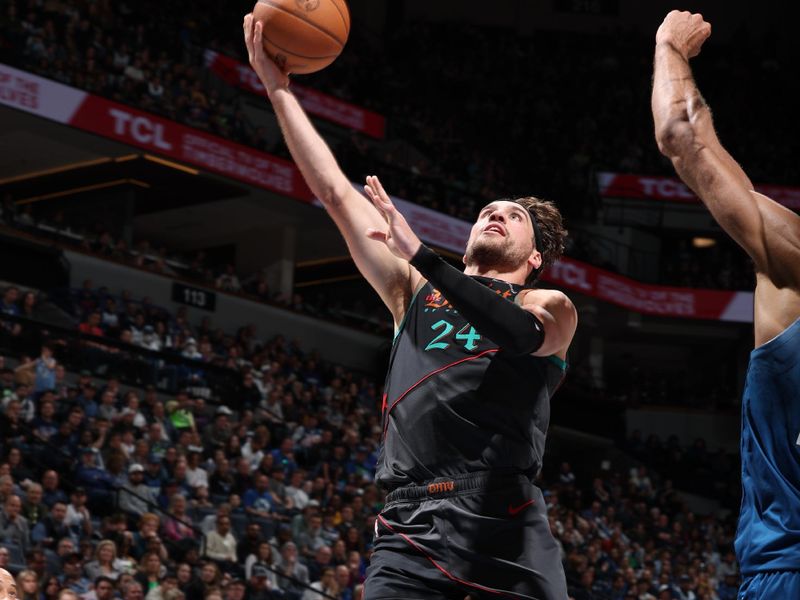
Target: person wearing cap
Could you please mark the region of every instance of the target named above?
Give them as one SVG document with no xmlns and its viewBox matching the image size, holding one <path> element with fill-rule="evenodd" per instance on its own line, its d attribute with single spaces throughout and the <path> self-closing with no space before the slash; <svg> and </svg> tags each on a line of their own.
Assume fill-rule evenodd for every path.
<svg viewBox="0 0 800 600">
<path fill-rule="evenodd" d="M 247 596 L 248 600 L 270 600 L 276 597 L 282 597 L 283 590 L 278 586 L 276 574 L 265 566 L 261 565 L 256 565 L 252 568 L 250 577 L 247 586 Z M 300 598 L 299 594 L 295 597 Z"/>
<path fill-rule="evenodd" d="M 96 449 L 89 447 L 81 449 L 81 462 L 75 474 L 75 482 L 86 489 L 90 505 L 100 512 L 107 509 L 113 505 L 113 495 L 115 483 L 114 478 L 108 471 L 97 466 L 96 461 Z"/>
<path fill-rule="evenodd" d="M 119 490 L 119 508 L 124 511 L 127 515 L 138 518 L 150 511 L 151 508 L 157 505 L 157 498 L 152 488 L 144 482 L 145 470 L 141 464 L 135 463 L 128 467 L 128 480 Z"/>
<path fill-rule="evenodd" d="M 80 596 L 88 593 L 91 588 L 91 581 L 83 575 L 83 556 L 78 552 L 74 552 L 65 557 L 63 564 L 63 573 L 60 578 L 60 582 L 63 588 L 68 588 Z"/>
<path fill-rule="evenodd" d="M 167 477 L 167 473 L 162 466 L 162 460 L 160 456 L 154 453 L 150 453 L 147 460 L 143 479 L 143 483 L 150 487 L 155 497 L 157 498 L 163 482 Z"/>
</svg>

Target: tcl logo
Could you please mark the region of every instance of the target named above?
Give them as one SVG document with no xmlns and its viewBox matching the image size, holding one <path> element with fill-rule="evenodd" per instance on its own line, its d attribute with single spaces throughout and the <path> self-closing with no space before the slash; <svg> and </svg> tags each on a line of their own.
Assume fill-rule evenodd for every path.
<svg viewBox="0 0 800 600">
<path fill-rule="evenodd" d="M 582 290 L 591 291 L 593 286 L 587 281 L 587 270 L 566 262 L 559 261 L 553 264 L 550 270 L 550 275 L 553 280 L 563 283 L 568 286 Z"/>
<path fill-rule="evenodd" d="M 639 181 L 642 186 L 643 190 L 645 196 L 660 198 L 677 198 L 687 200 L 695 200 L 695 195 L 683 184 L 674 180 L 662 178 L 648 178 L 640 177 Z"/>
<path fill-rule="evenodd" d="M 165 139 L 164 124 L 156 123 L 145 117 L 133 114 L 119 109 L 114 108 L 109 111 L 114 120 L 114 134 L 121 136 L 130 136 L 137 142 L 141 144 L 151 145 L 162 150 L 173 150 L 173 145 Z"/>
</svg>

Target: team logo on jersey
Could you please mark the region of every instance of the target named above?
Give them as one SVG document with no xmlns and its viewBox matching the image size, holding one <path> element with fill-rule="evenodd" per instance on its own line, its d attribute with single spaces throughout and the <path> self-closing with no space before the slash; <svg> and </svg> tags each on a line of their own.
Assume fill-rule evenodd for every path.
<svg viewBox="0 0 800 600">
<path fill-rule="evenodd" d="M 432 293 L 425 296 L 425 304 L 426 312 L 432 312 L 439 309 L 445 309 L 449 312 L 453 308 L 449 301 L 445 298 L 439 290 L 433 289 Z M 516 293 L 512 286 L 512 288 L 504 290 L 494 289 L 495 293 L 502 296 L 504 298 L 509 299 Z M 489 288 L 494 288 L 490 284 Z M 426 309 L 432 309 L 429 311 Z"/>
<path fill-rule="evenodd" d="M 425 299 L 425 307 L 434 309 L 434 310 L 442 308 L 450 308 L 451 306 L 448 300 L 443 296 L 439 290 L 434 289 L 432 293 L 428 294 Z"/>
</svg>

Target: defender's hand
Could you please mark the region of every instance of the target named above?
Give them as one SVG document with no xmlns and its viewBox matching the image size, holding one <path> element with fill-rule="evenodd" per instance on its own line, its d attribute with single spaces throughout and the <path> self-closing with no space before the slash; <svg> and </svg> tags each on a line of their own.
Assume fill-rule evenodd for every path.
<svg viewBox="0 0 800 600">
<path fill-rule="evenodd" d="M 376 176 L 368 176 L 364 188 L 366 194 L 386 221 L 388 226 L 386 231 L 369 228 L 365 234 L 371 239 L 385 243 L 389 249 L 394 255 L 407 261 L 412 259 L 421 246 L 421 241 L 414 233 L 403 216 L 396 208 Z"/>
<path fill-rule="evenodd" d="M 693 14 L 687 11 L 681 11 L 673 10 L 668 14 L 658 30 L 656 36 L 656 44 L 667 43 L 671 45 L 688 60 L 699 54 L 703 44 L 711 34 L 711 25 L 704 20 L 701 14 Z"/>
<path fill-rule="evenodd" d="M 243 27 L 245 43 L 248 51 L 249 61 L 265 88 L 269 96 L 276 90 L 289 87 L 289 80 L 287 74 L 283 73 L 265 51 L 263 45 L 263 24 L 255 21 L 251 12 L 244 17 Z"/>
</svg>

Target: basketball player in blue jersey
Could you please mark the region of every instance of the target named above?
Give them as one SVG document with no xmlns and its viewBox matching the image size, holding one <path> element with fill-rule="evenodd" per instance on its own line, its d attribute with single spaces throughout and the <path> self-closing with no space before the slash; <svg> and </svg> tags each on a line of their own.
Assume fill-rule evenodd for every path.
<svg viewBox="0 0 800 600">
<path fill-rule="evenodd" d="M 533 198 L 494 201 L 483 208 L 471 232 L 464 258 L 466 272 L 454 268 L 421 243 L 375 177 L 368 178 L 364 196 L 355 191 L 289 89 L 289 80 L 263 52 L 261 27 L 248 15 L 243 23 L 250 62 L 266 88 L 288 146 L 309 187 L 321 201 L 343 235 L 357 267 L 391 311 L 397 328 L 383 398 L 383 440 L 375 479 L 389 492 L 385 508 L 377 518 L 375 545 L 365 585 L 364 600 L 408 600 L 502 598 L 537 600 L 567 600 L 566 583 L 557 545 L 551 535 L 542 492 L 531 482 L 541 468 L 552 395 L 565 375 L 567 351 L 578 323 L 575 308 L 564 293 L 532 287 L 540 271 L 559 257 L 566 233 L 554 204 Z"/>
<path fill-rule="evenodd" d="M 656 135 L 660 150 L 670 159 L 681 178 L 700 197 L 720 225 L 753 259 L 757 277 L 754 318 L 755 348 L 751 354 L 742 404 L 742 427 L 741 448 L 743 497 L 735 546 L 743 578 L 739 599 L 800 599 L 800 319 L 800 217 L 755 190 L 747 176 L 719 142 L 713 126 L 711 114 L 693 78 L 688 60 L 698 55 L 712 28 L 699 14 L 672 11 L 657 32 L 652 103 Z"/>
</svg>

